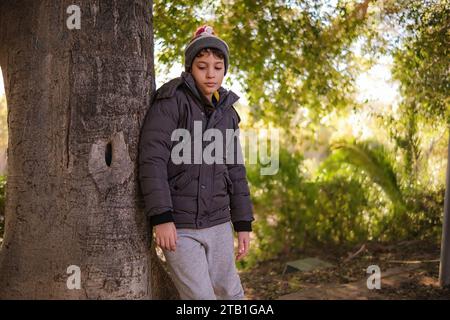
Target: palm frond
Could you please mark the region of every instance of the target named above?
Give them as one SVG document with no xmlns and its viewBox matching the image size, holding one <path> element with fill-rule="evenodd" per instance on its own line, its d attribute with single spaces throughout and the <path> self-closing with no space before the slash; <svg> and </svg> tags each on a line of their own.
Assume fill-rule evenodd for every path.
<svg viewBox="0 0 450 320">
<path fill-rule="evenodd" d="M 362 171 L 375 183 L 379 186 L 398 209 L 404 209 L 405 203 L 403 195 L 398 183 L 393 164 L 393 161 L 390 157 L 389 153 L 384 146 L 374 141 L 354 142 L 341 141 L 332 144 L 331 149 L 341 153 L 341 161 L 345 162 L 360 169 Z"/>
</svg>

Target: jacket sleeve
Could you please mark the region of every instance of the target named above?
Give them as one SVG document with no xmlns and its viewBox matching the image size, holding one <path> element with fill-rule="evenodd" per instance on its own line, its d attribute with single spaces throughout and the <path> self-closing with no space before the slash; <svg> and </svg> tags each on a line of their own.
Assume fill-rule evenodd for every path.
<svg viewBox="0 0 450 320">
<path fill-rule="evenodd" d="M 173 221 L 173 218 L 171 213 L 173 209 L 170 190 L 168 182 L 167 168 L 167 164 L 170 159 L 170 155 L 172 143 L 171 138 L 172 132 L 177 128 L 178 118 L 179 117 L 176 99 L 175 97 L 160 99 L 156 99 L 148 109 L 141 132 L 139 144 L 139 179 L 145 207 L 145 213 L 150 220 L 152 225 Z"/>
<path fill-rule="evenodd" d="M 230 195 L 231 218 L 235 231 L 252 231 L 251 224 L 254 219 L 253 210 L 253 206 L 250 195 L 250 192 L 246 175 L 246 169 L 243 162 L 243 154 L 239 138 L 238 135 L 230 145 L 231 147 L 229 156 L 233 159 L 232 163 L 227 163 L 227 166 L 230 179 L 232 183 L 232 192 Z M 239 129 L 240 118 L 233 106 L 232 109 L 234 113 L 234 130 Z"/>
</svg>

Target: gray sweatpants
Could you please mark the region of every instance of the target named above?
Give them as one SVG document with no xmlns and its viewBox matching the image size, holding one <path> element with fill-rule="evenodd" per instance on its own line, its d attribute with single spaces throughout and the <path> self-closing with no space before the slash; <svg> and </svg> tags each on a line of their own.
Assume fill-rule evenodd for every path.
<svg viewBox="0 0 450 320">
<path fill-rule="evenodd" d="M 171 277 L 180 294 L 180 299 L 187 300 L 244 299 L 244 293 L 235 264 L 233 229 L 230 221 L 225 223 L 204 229 L 191 229 L 183 228 L 177 229 L 178 240 L 175 252 L 163 250 L 168 266 Z"/>
</svg>

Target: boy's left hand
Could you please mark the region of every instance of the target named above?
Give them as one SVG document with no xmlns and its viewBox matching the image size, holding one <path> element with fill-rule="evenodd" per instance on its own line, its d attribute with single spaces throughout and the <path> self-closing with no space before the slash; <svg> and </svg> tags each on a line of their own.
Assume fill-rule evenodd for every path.
<svg viewBox="0 0 450 320">
<path fill-rule="evenodd" d="M 238 232 L 238 252 L 236 256 L 236 260 L 240 260 L 241 259 L 248 254 L 250 243 L 250 232 Z"/>
</svg>

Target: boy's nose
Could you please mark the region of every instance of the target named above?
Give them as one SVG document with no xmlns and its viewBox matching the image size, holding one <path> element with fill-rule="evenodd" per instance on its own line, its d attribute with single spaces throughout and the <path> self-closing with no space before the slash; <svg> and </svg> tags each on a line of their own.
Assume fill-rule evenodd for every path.
<svg viewBox="0 0 450 320">
<path fill-rule="evenodd" d="M 212 69 L 208 68 L 207 71 L 206 75 L 208 78 L 212 78 L 214 77 L 214 73 Z"/>
</svg>

